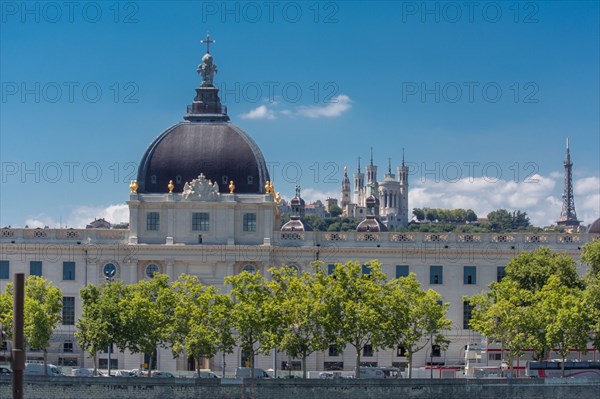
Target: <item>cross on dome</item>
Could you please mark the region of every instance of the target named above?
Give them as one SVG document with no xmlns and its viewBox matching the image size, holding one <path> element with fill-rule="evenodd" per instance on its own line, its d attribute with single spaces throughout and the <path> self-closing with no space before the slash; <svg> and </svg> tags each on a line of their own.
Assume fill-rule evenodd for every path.
<svg viewBox="0 0 600 399">
<path fill-rule="evenodd" d="M 201 40 L 201 44 L 206 44 L 207 46 L 207 54 L 210 54 L 210 46 L 211 42 L 212 44 L 216 43 L 216 41 L 210 39 L 210 35 L 211 34 L 207 33 L 207 36 L 206 40 Z"/>
</svg>

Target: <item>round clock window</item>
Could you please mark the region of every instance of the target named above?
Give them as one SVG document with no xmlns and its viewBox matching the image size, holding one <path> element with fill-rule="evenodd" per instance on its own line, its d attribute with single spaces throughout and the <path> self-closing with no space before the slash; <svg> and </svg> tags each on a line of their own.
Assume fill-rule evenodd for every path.
<svg viewBox="0 0 600 399">
<path fill-rule="evenodd" d="M 160 271 L 159 267 L 155 264 L 149 264 L 146 268 L 146 273 L 147 277 L 151 278 L 155 275 L 154 274 L 159 272 Z"/>
<path fill-rule="evenodd" d="M 111 278 L 115 276 L 117 271 L 117 268 L 115 264 L 113 263 L 108 263 L 104 265 L 103 269 L 103 273 L 106 278 Z"/>
</svg>

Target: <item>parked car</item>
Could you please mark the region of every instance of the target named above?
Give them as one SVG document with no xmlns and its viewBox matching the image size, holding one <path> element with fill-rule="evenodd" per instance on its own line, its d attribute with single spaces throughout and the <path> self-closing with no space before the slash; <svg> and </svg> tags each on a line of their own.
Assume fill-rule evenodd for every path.
<svg viewBox="0 0 600 399">
<path fill-rule="evenodd" d="M 175 378 L 175 377 L 172 373 L 168 372 L 160 371 L 156 370 L 158 371 L 152 371 L 151 377 L 160 378 Z"/>
<path fill-rule="evenodd" d="M 193 374 L 193 378 L 207 378 L 214 379 L 219 378 L 216 374 L 210 371 L 200 371 L 199 373 L 195 373 Z"/>
<path fill-rule="evenodd" d="M 102 377 L 106 376 L 105 374 L 98 370 L 97 369 L 95 374 L 93 368 L 77 368 L 71 370 L 71 376 L 80 377 Z"/>
<path fill-rule="evenodd" d="M 37 375 L 44 376 L 45 372 L 44 363 L 25 363 L 24 375 Z M 64 373 L 56 366 L 48 363 L 47 368 L 47 376 L 64 376 Z"/>
<path fill-rule="evenodd" d="M 133 372 L 135 371 L 127 370 L 117 370 L 114 375 L 114 376 L 119 377 L 137 377 L 137 373 Z"/>
<path fill-rule="evenodd" d="M 251 378 L 251 369 L 248 367 L 238 367 L 236 370 L 236 378 Z M 267 373 L 267 372 L 260 368 L 254 368 L 254 378 L 263 379 L 267 379 L 272 377 Z"/>
<path fill-rule="evenodd" d="M 12 374 L 12 370 L 9 367 L 5 366 L 0 366 L 0 375 L 7 375 Z"/>
</svg>

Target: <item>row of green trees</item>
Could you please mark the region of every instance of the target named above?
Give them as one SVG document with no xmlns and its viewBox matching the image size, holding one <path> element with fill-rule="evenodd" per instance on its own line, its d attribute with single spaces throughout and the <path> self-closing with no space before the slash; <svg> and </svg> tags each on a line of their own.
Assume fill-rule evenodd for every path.
<svg viewBox="0 0 600 399">
<path fill-rule="evenodd" d="M 506 275 L 501 282 L 490 283 L 489 290 L 474 296 L 469 299 L 474 306 L 470 327 L 491 339 L 499 340 L 507 350 L 503 355 L 511 368 L 513 361 L 527 350 L 533 350 L 535 359 L 542 360 L 548 357 L 549 351 L 556 351 L 563 360 L 563 376 L 564 374 L 564 361 L 572 349 L 586 352 L 590 340 L 596 350 L 600 350 L 600 239 L 584 245 L 581 260 L 589 266 L 586 276 L 580 277 L 577 272 L 575 261 L 567 255 L 552 252 L 547 248 L 541 248 L 536 251 L 523 253 L 511 260 L 505 269 Z"/>
<path fill-rule="evenodd" d="M 49 345 L 50 339 L 55 328 L 62 319 L 62 291 L 48 282 L 41 277 L 33 276 L 29 276 L 25 282 L 24 323 L 24 335 L 28 345 L 31 348 L 38 348 L 43 351 L 44 361 L 47 364 L 47 349 Z M 13 319 L 13 303 L 14 293 L 12 284 L 7 284 L 5 290 L 0 293 L 0 324 L 1 328 L 6 334 L 6 338 L 10 338 L 12 333 Z"/>
<path fill-rule="evenodd" d="M 196 359 L 211 358 L 221 352 L 232 353 L 237 343 L 250 357 L 250 363 L 253 369 L 255 354 L 267 354 L 276 349 L 302 361 L 302 372 L 306 377 L 306 359 L 312 352 L 329 349 L 330 344 L 339 350 L 351 345 L 356 351 L 356 375 L 360 376 L 361 353 L 368 344 L 375 350 L 400 346 L 405 348 L 410 366 L 413 355 L 427 345 L 436 344 L 445 347 L 448 343 L 443 333 L 452 326 L 446 315 L 449 304 L 442 304 L 440 295 L 432 290 L 423 290 L 414 275 L 388 281 L 377 260 L 364 265 L 354 262 L 337 265 L 331 274 L 320 261 L 314 264 L 312 272 L 299 272 L 293 267 L 270 268 L 271 279 L 267 279 L 259 273 L 244 272 L 224 279 L 230 293 L 222 293 L 213 286 L 205 286 L 196 276 L 182 275 L 172 283 L 165 274 L 156 274 L 154 278 L 129 285 L 119 281 L 87 286 L 81 290 L 82 314 L 77 323 L 76 337 L 80 346 L 93 356 L 96 366 L 96 353 L 114 344 L 122 351 L 126 350 L 151 356 L 157 347 L 170 348 L 175 357 L 185 354 Z M 29 305 L 26 309 L 29 319 L 40 313 L 60 316 L 60 291 L 36 276 L 27 280 L 27 296 L 34 294 L 34 287 L 46 287 L 52 290 L 57 308 L 46 312 Z M 27 339 L 30 347 L 48 348 L 51 331 L 61 319 L 55 317 L 47 322 L 45 339 L 35 340 L 33 333 L 39 324 L 29 322 Z M 0 296 L 2 321 L 10 325 L 12 286 Z"/>
<path fill-rule="evenodd" d="M 437 221 L 441 223 L 458 223 L 473 222 L 477 221 L 477 214 L 471 209 L 466 210 L 464 209 L 454 209 L 432 208 L 420 209 L 422 208 L 413 208 L 413 215 L 420 221 L 428 220 L 432 222 Z"/>
</svg>

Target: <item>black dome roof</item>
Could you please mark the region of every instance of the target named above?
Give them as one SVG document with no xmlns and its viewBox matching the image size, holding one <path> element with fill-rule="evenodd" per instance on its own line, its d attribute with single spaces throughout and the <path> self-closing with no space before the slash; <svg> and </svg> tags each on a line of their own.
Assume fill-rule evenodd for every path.
<svg viewBox="0 0 600 399">
<path fill-rule="evenodd" d="M 202 121 L 185 121 L 177 124 L 167 129 L 149 145 L 140 163 L 137 180 L 139 193 L 168 193 L 168 184 L 171 179 L 175 187 L 173 192 L 182 192 L 184 184 L 196 178 L 202 173 L 207 178 L 218 184 L 220 193 L 229 193 L 228 184 L 233 180 L 235 187 L 235 193 L 252 194 L 263 194 L 266 180 L 270 180 L 263 155 L 255 142 L 246 132 L 227 121 L 206 122 Z"/>
</svg>

